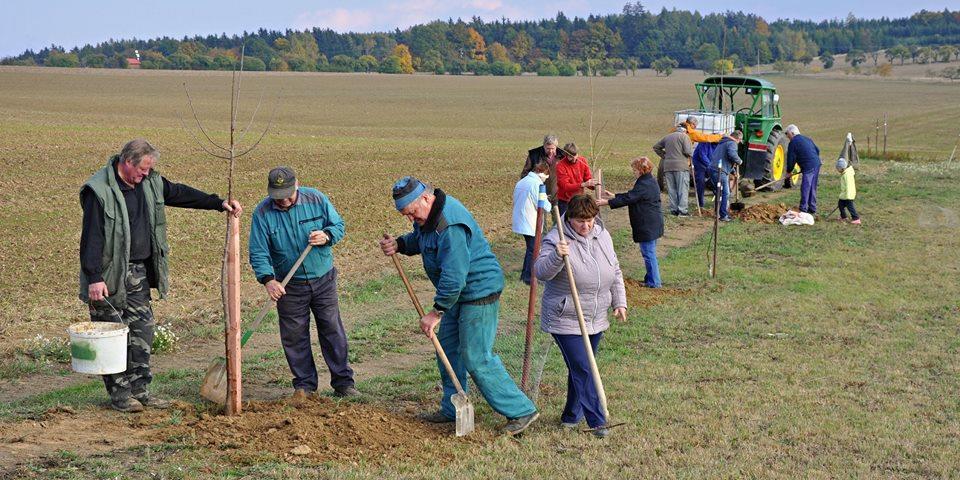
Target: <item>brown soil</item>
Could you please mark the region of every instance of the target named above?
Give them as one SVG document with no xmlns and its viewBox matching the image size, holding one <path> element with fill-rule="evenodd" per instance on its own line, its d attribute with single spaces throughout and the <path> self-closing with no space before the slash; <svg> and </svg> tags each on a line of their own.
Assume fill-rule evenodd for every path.
<svg viewBox="0 0 960 480">
<path fill-rule="evenodd" d="M 0 424 L 0 469 L 44 457 L 61 450 L 89 454 L 106 452 L 141 445 L 155 443 L 161 440 L 154 430 L 133 427 L 131 419 L 143 418 L 157 423 L 169 417 L 167 413 L 154 410 L 136 416 L 125 416 L 116 412 L 106 411 L 75 410 L 69 407 L 59 407 L 48 411 L 38 418 L 22 422 Z M 0 470 L 0 478 L 5 474 Z"/>
<path fill-rule="evenodd" d="M 0 478 L 5 469 L 47 457 L 58 451 L 72 451 L 92 454 L 169 441 L 194 445 L 221 451 L 241 464 L 272 456 L 291 463 L 360 460 L 376 463 L 397 459 L 419 458 L 428 455 L 434 460 L 443 456 L 445 442 L 454 440 L 452 424 L 438 426 L 413 419 L 411 413 L 420 409 L 412 405 L 396 413 L 376 406 L 313 396 L 269 401 L 246 402 L 242 415 L 231 417 L 197 412 L 191 404 L 176 402 L 172 410 L 149 410 L 138 414 L 122 414 L 108 410 L 85 409 L 77 411 L 67 406 L 52 409 L 36 419 L 2 425 L 0 437 Z M 487 441 L 489 435 L 475 435 L 467 441 Z"/>
<path fill-rule="evenodd" d="M 340 402 L 324 397 L 311 396 L 264 402 L 247 402 L 241 415 L 232 417 L 202 413 L 198 415 L 187 405 L 181 425 L 162 428 L 161 435 L 182 436 L 195 445 L 223 451 L 239 459 L 257 457 L 269 454 L 291 463 L 302 459 L 313 462 L 354 460 L 360 458 L 374 462 L 390 459 L 416 457 L 426 443 L 450 438 L 451 429 L 432 425 L 409 417 L 407 413 L 397 414 L 375 406 L 349 402 Z"/>
<path fill-rule="evenodd" d="M 671 288 L 646 288 L 643 282 L 630 278 L 624 278 L 628 304 L 631 308 L 644 307 L 651 307 L 663 303 L 672 297 L 688 295 L 692 293 L 690 290 Z"/>
<path fill-rule="evenodd" d="M 788 208 L 785 204 L 780 203 L 775 205 L 771 204 L 757 204 L 749 206 L 738 212 L 732 212 L 732 216 L 746 222 L 769 224 L 773 224 L 778 222 L 780 216 L 786 212 Z"/>
</svg>

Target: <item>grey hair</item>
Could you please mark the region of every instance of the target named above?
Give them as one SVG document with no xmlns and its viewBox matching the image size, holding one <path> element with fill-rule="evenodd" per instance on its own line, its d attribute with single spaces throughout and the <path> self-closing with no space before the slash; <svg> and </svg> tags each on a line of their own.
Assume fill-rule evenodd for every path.
<svg viewBox="0 0 960 480">
<path fill-rule="evenodd" d="M 799 129 L 796 125 L 792 124 L 791 124 L 786 127 L 785 131 L 786 133 L 790 133 L 794 135 L 800 135 L 800 131 Z"/>
<path fill-rule="evenodd" d="M 128 161 L 135 166 L 139 165 L 143 157 L 148 156 L 152 157 L 156 160 L 159 160 L 159 151 L 144 139 L 135 139 L 126 143 L 121 150 L 120 157 L 121 161 Z"/>
<path fill-rule="evenodd" d="M 557 135 L 551 134 L 549 134 L 544 137 L 543 144 L 544 145 L 552 144 L 553 145 L 558 145 L 558 139 Z"/>
<path fill-rule="evenodd" d="M 743 132 L 739 130 L 736 130 L 730 134 L 731 137 L 735 137 L 739 139 L 742 139 L 743 137 Z"/>
<path fill-rule="evenodd" d="M 696 117 L 694 116 L 689 116 L 686 118 L 686 122 L 691 124 L 693 125 L 697 125 L 698 123 L 698 121 Z"/>
</svg>

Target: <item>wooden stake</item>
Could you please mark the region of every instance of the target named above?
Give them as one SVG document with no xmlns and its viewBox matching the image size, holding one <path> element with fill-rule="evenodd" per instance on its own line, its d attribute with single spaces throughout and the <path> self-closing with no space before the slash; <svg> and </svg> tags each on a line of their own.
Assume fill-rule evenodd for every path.
<svg viewBox="0 0 960 480">
<path fill-rule="evenodd" d="M 884 113 L 883 122 L 883 133 L 884 137 L 883 144 L 883 155 L 885 159 L 887 155 L 887 117 L 886 113 Z"/>
<path fill-rule="evenodd" d="M 717 270 L 717 256 L 720 207 L 720 202 L 723 201 L 721 190 L 722 186 L 721 182 L 719 180 L 716 185 L 716 189 L 714 199 L 714 220 L 712 246 L 713 250 L 711 264 L 709 270 L 711 278 L 716 278 Z M 720 169 L 718 166 L 718 181 L 720 177 Z"/>
<path fill-rule="evenodd" d="M 537 300 L 537 279 L 533 271 L 533 264 L 539 255 L 542 239 L 542 235 L 544 220 L 544 210 L 547 200 L 545 186 L 541 184 L 538 197 L 538 203 L 537 214 L 535 222 L 535 236 L 531 259 L 531 272 L 527 314 L 527 319 L 525 335 L 525 343 L 522 367 L 521 383 L 520 387 L 522 391 L 527 392 L 530 366 L 530 362 L 532 355 L 532 345 L 534 329 L 534 322 Z"/>
<path fill-rule="evenodd" d="M 240 260 L 239 256 L 240 248 L 240 232 L 239 219 L 230 214 L 228 218 L 229 226 L 227 261 L 227 329 L 226 342 L 227 374 L 228 386 L 226 411 L 227 415 L 236 415 L 241 413 L 241 401 L 242 397 L 241 386 L 240 309 L 239 287 L 240 269 Z"/>
<path fill-rule="evenodd" d="M 879 153 L 880 148 L 879 133 L 880 130 L 879 119 L 876 119 L 875 132 L 875 139 L 874 143 Z"/>
<path fill-rule="evenodd" d="M 569 257 L 565 256 L 563 258 L 578 321 L 580 330 L 591 371 L 594 383 L 601 405 L 605 419 L 609 424 L 609 418 L 606 399 L 605 392 L 596 362 L 593 352 L 592 345 L 586 329 L 585 321 Z M 566 241 L 565 236 L 560 216 L 558 210 L 554 208 L 552 210 L 556 227 L 558 230 L 560 241 Z"/>
</svg>

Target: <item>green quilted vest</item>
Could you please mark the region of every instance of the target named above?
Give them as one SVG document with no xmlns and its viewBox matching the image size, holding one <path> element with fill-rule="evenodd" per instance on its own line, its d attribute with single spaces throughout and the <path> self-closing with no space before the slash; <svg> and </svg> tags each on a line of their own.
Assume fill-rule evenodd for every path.
<svg viewBox="0 0 960 480">
<path fill-rule="evenodd" d="M 130 252 L 130 235 L 128 213 L 114 165 L 119 161 L 119 155 L 115 155 L 108 160 L 106 166 L 93 174 L 85 183 L 83 188 L 90 188 L 97 198 L 104 211 L 104 244 L 102 262 L 102 275 L 108 289 L 110 303 L 119 309 L 126 306 L 125 280 Z M 167 242 L 162 179 L 155 169 L 142 182 L 146 203 L 152 238 L 152 254 L 149 260 L 156 275 L 157 284 L 152 286 L 158 289 L 161 300 L 166 296 L 168 285 L 168 261 L 169 248 Z M 89 281 L 81 269 L 80 273 L 79 298 L 85 302 L 89 302 L 88 293 Z"/>
</svg>

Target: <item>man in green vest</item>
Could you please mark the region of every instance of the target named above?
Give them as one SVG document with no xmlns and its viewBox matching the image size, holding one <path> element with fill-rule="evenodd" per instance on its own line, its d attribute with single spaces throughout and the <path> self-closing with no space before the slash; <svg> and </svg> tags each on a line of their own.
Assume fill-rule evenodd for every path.
<svg viewBox="0 0 960 480">
<path fill-rule="evenodd" d="M 83 222 L 80 243 L 80 299 L 89 304 L 91 320 L 121 323 L 129 327 L 127 370 L 121 373 L 102 376 L 114 409 L 123 412 L 140 412 L 147 406 L 164 409 L 170 403 L 150 394 L 147 387 L 152 379 L 149 363 L 155 323 L 150 303 L 150 288 L 156 288 L 161 299 L 166 296 L 168 284 L 168 248 L 164 206 L 223 211 L 239 216 L 243 211 L 238 201 L 228 202 L 213 194 L 207 194 L 186 185 L 170 182 L 153 169 L 159 157 L 159 152 L 145 140 L 137 139 L 127 143 L 119 154 L 111 157 L 105 166 L 90 177 L 80 190 L 80 201 L 83 211 Z"/>
</svg>

